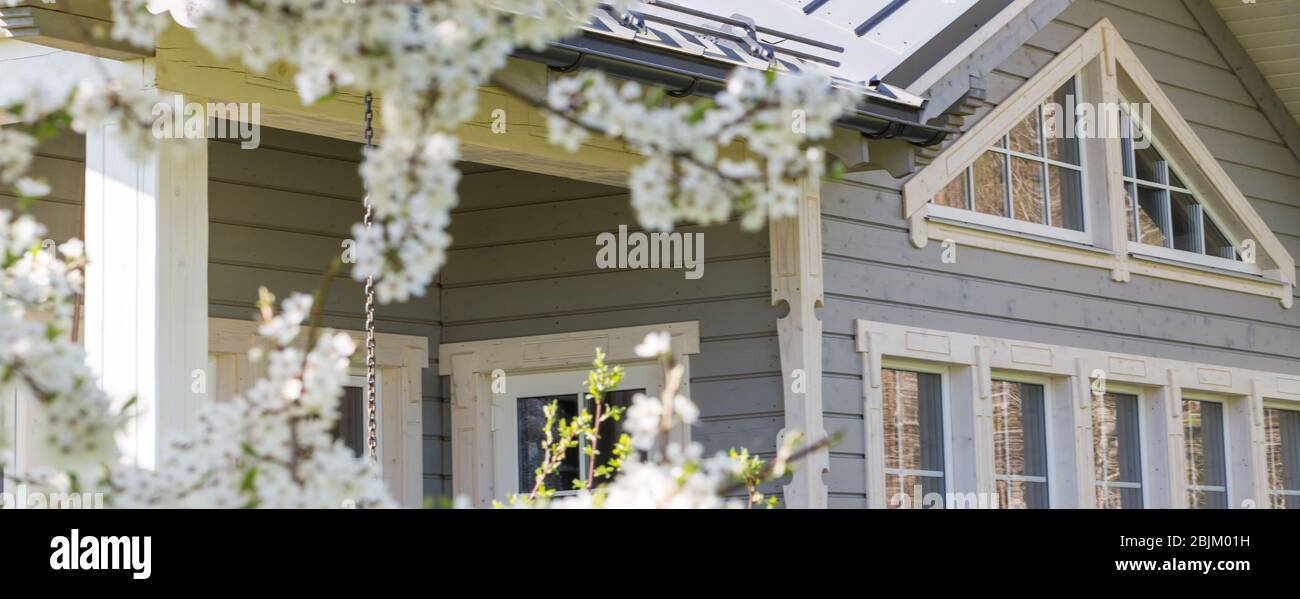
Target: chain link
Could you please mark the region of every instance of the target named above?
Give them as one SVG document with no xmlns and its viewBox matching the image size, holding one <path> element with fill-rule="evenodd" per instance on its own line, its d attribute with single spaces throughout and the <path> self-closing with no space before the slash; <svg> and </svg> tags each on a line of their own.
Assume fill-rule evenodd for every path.
<svg viewBox="0 0 1300 599">
<path fill-rule="evenodd" d="M 377 427 L 376 370 L 376 349 L 374 315 L 375 311 L 374 277 L 368 277 L 365 286 L 365 317 L 366 340 L 366 390 L 368 423 L 367 428 L 367 440 L 368 454 L 372 462 L 377 462 L 377 446 L 378 442 Z M 365 96 L 364 133 L 364 141 L 366 149 L 373 148 L 373 94 L 368 91 Z M 365 210 L 363 222 L 368 230 L 372 225 L 372 208 L 368 192 L 363 201 Z"/>
</svg>

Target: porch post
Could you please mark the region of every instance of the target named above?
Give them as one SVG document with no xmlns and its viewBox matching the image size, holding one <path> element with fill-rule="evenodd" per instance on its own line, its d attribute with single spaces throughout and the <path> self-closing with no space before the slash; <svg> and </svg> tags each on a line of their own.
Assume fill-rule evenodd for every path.
<svg viewBox="0 0 1300 599">
<path fill-rule="evenodd" d="M 134 416 L 119 444 L 127 460 L 150 469 L 158 462 L 161 438 L 186 429 L 200 403 L 207 397 L 207 261 L 208 239 L 207 204 L 207 140 L 160 140 L 158 149 L 140 161 L 130 159 L 124 149 L 121 131 L 112 125 L 86 131 L 85 234 L 87 257 L 85 312 L 85 346 L 91 366 L 100 376 L 105 390 L 119 403 L 135 396 Z M 159 93 L 159 101 L 171 101 L 170 94 Z"/>
<path fill-rule="evenodd" d="M 825 436 L 822 403 L 822 326 L 816 311 L 823 303 L 820 203 L 820 181 L 803 181 L 798 217 L 774 222 L 770 225 L 770 249 L 772 300 L 774 305 L 787 304 L 790 312 L 777 321 L 784 401 L 785 425 L 778 443 L 793 430 L 802 432 L 807 442 L 818 442 Z M 822 477 L 829 472 L 829 451 L 823 450 L 810 455 L 798 465 L 791 482 L 783 488 L 786 504 L 793 508 L 825 508 L 827 504 L 827 487 Z"/>
</svg>

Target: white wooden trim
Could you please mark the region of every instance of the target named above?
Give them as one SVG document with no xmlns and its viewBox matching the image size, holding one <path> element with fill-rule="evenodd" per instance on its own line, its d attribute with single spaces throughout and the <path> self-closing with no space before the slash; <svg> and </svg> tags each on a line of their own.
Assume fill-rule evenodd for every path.
<svg viewBox="0 0 1300 599">
<path fill-rule="evenodd" d="M 85 235 L 87 257 L 85 307 L 85 345 L 90 366 L 100 377 L 104 389 L 119 403 L 136 396 L 135 413 L 119 443 L 126 459 L 146 468 L 154 467 L 161 434 L 188 430 L 199 405 L 206 397 L 206 387 L 191 384 L 207 365 L 207 146 L 205 140 L 159 140 L 159 147 L 139 162 L 131 160 L 114 124 L 86 130 Z M 127 82 L 149 90 L 148 80 L 137 77 Z M 154 91 L 161 100 L 170 94 Z"/>
<path fill-rule="evenodd" d="M 975 491 L 992 492 L 992 437 L 988 390 L 994 378 L 1030 376 L 1049 381 L 1049 392 L 1056 395 L 1054 410 L 1071 405 L 1073 414 L 1057 423 L 1056 433 L 1073 429 L 1073 439 L 1049 438 L 1052 452 L 1064 452 L 1053 473 L 1053 482 L 1071 481 L 1071 486 L 1051 495 L 1057 507 L 1089 507 L 1093 505 L 1089 376 L 1097 368 L 1106 373 L 1107 385 L 1114 383 L 1127 390 L 1141 389 L 1143 408 L 1164 416 L 1144 423 L 1141 436 L 1144 455 L 1144 506 L 1149 507 L 1186 507 L 1183 456 L 1182 395 L 1216 398 L 1225 402 L 1225 442 L 1232 444 L 1234 460 L 1230 500 L 1235 508 L 1248 499 L 1265 508 L 1266 496 L 1260 495 L 1264 483 L 1262 406 L 1266 403 L 1300 409 L 1300 376 L 968 334 L 862 320 L 856 323 L 857 348 L 863 359 L 863 389 L 868 429 L 874 427 L 879 400 L 881 364 L 897 360 L 917 361 L 949 367 L 953 416 L 968 410 L 975 415 L 971 424 L 954 422 L 954 428 L 973 426 Z M 872 466 L 878 436 L 867 430 L 867 487 L 869 506 L 880 507 L 869 494 L 883 492 L 883 471 Z M 1060 466 L 1073 460 L 1073 472 L 1061 473 Z M 954 430 L 952 437 L 961 437 L 964 431 Z M 956 493 L 969 490 L 959 483 Z"/>
<path fill-rule="evenodd" d="M 1080 253 L 1056 246 L 988 233 L 964 235 L 966 245 L 1109 269 L 1114 281 L 1127 281 L 1132 273 L 1276 298 L 1287 308 L 1291 308 L 1296 280 L 1294 260 L 1180 114 L 1108 19 L 1103 18 L 1039 71 L 931 163 L 903 185 L 903 216 L 909 220 L 912 245 L 923 248 L 929 240 L 950 239 L 955 224 L 927 222 L 932 197 L 949 181 L 960 174 L 1015 123 L 1070 77 L 1083 72 L 1085 87 L 1101 86 L 1087 93 L 1108 102 L 1118 102 L 1122 92 L 1127 100 L 1152 103 L 1156 131 L 1166 140 L 1171 160 L 1184 165 L 1185 182 L 1215 214 L 1232 218 L 1215 219 L 1234 239 L 1252 239 L 1257 243 L 1261 277 L 1254 281 L 1237 277 L 1224 277 L 1172 264 L 1156 263 L 1137 264 L 1128 259 L 1125 213 L 1120 156 L 1114 139 L 1103 140 L 1104 152 L 1085 142 L 1081 152 L 1089 158 L 1103 158 L 1084 177 L 1098 188 L 1110 190 L 1107 214 L 1091 221 L 1089 233 L 1096 244 L 1111 253 L 1080 260 Z M 1171 258 L 1197 267 L 1205 261 L 1181 255 Z"/>
<path fill-rule="evenodd" d="M 421 507 L 423 500 L 422 371 L 428 367 L 428 341 L 426 337 L 386 333 L 376 333 L 376 356 L 379 411 L 381 469 L 389 490 L 403 507 Z M 215 370 L 208 373 L 216 401 L 226 401 L 249 387 L 259 375 L 262 365 L 249 359 L 249 351 L 262 345 L 257 333 L 257 323 L 245 320 L 208 318 L 210 364 Z M 350 371 L 354 374 L 364 373 L 364 353 L 360 350 L 352 356 Z M 364 347 L 365 331 L 341 331 L 349 335 L 360 349 Z"/>
<path fill-rule="evenodd" d="M 439 346 L 439 375 L 451 376 L 452 452 L 453 460 L 452 477 L 454 495 L 469 497 L 475 506 L 489 507 L 494 499 L 504 499 L 497 483 L 491 378 L 496 369 L 508 374 L 589 369 L 596 348 L 603 349 L 609 364 L 645 363 L 647 359 L 637 356 L 634 349 L 649 332 L 666 331 L 672 336 L 672 347 L 677 360 L 689 369 L 689 355 L 699 354 L 699 322 L 692 321 L 672 323 L 443 344 Z M 689 375 L 684 382 L 684 391 L 689 395 Z"/>
<path fill-rule="evenodd" d="M 784 403 L 784 427 L 778 435 L 777 446 L 783 444 L 787 434 L 798 430 L 809 444 L 825 438 L 822 393 L 822 325 L 815 310 L 824 304 L 822 268 L 820 181 L 805 181 L 801 185 L 798 216 L 772 222 L 769 227 L 772 305 L 788 304 L 788 314 L 777 320 Z M 784 503 L 791 508 L 826 508 L 828 501 L 828 490 L 823 477 L 829 470 L 829 451 L 821 450 L 807 456 L 784 489 Z M 801 391 L 796 386 L 800 381 L 804 385 Z"/>
</svg>

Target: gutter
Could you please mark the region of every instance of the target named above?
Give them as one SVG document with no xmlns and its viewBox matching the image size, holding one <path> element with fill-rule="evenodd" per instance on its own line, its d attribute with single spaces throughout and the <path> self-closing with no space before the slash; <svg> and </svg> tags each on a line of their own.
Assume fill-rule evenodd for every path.
<svg viewBox="0 0 1300 599">
<path fill-rule="evenodd" d="M 673 96 L 711 96 L 722 90 L 732 67 L 709 60 L 682 54 L 658 52 L 641 45 L 608 38 L 583 34 L 553 44 L 541 51 L 523 47 L 515 52 L 515 57 L 543 64 L 558 72 L 569 72 L 580 68 L 601 70 L 613 76 L 665 88 Z M 842 116 L 837 124 L 873 139 L 898 139 L 922 146 L 930 146 L 941 142 L 954 131 L 917 122 L 919 111 L 889 103 L 867 95 L 853 112 Z"/>
</svg>

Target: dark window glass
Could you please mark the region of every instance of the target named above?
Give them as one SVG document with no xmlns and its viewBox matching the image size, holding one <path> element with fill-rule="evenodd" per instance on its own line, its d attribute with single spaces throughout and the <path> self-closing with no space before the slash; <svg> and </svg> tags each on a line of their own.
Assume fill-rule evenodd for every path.
<svg viewBox="0 0 1300 599">
<path fill-rule="evenodd" d="M 1169 219 L 1167 212 L 1166 196 L 1168 192 L 1162 189 L 1152 188 L 1139 185 L 1138 189 L 1139 211 L 1137 224 L 1140 242 L 1145 244 L 1168 247 L 1166 232 Z"/>
<path fill-rule="evenodd" d="M 882 373 L 883 387 L 882 404 L 884 427 L 884 447 L 886 482 L 886 499 L 888 507 L 909 507 L 922 502 L 928 506 L 940 507 L 944 502 L 944 442 L 941 379 L 937 374 L 885 369 Z"/>
<path fill-rule="evenodd" d="M 1105 508 L 1142 508 L 1139 414 L 1139 399 L 1136 395 L 1107 393 L 1093 403 L 1092 417 L 1093 431 L 1094 470 L 1098 506 Z"/>
<path fill-rule="evenodd" d="M 560 395 L 520 398 L 517 405 L 519 492 L 528 492 L 534 487 L 537 469 L 542 465 L 545 455 L 544 448 L 546 419 L 544 409 L 553 401 L 557 402 L 556 426 L 552 430 L 552 435 L 558 435 L 558 422 L 562 419 L 570 421 L 578 415 L 578 394 L 564 394 Z M 550 475 L 545 482 L 548 489 L 566 491 L 573 489 L 573 481 L 586 477 L 588 458 L 580 447 L 569 449 L 558 470 Z M 595 453 L 596 465 L 603 465 L 607 463 L 622 432 L 619 420 L 608 419 L 600 425 L 600 437 Z M 605 406 L 628 408 L 636 393 L 644 393 L 644 389 L 616 390 L 606 395 Z M 588 409 L 595 418 L 594 407 L 589 405 Z"/>
<path fill-rule="evenodd" d="M 1042 385 L 1003 381 L 993 381 L 993 418 L 995 461 L 995 479 L 1001 505 L 1013 508 L 1048 508 L 1047 452 L 1044 390 Z"/>
<path fill-rule="evenodd" d="M 1265 410 L 1265 448 L 1267 461 L 1270 502 L 1272 508 L 1300 509 L 1300 411 L 1269 408 Z"/>
<path fill-rule="evenodd" d="M 339 406 L 339 416 L 332 431 L 333 438 L 342 440 L 346 446 L 352 449 L 355 456 L 359 457 L 363 455 L 368 438 L 366 431 L 366 424 L 368 420 L 366 413 L 367 406 L 363 387 L 346 386 L 343 391 Z"/>
<path fill-rule="evenodd" d="M 1011 157 L 1012 179 L 1013 214 L 1016 219 L 1045 225 L 1044 202 L 1044 163 L 1019 157 Z"/>
<path fill-rule="evenodd" d="M 1202 212 L 1202 220 L 1204 225 L 1205 249 L 1205 253 L 1209 255 L 1232 260 L 1236 260 L 1236 255 L 1234 246 L 1213 220 L 1207 215 Z"/>
<path fill-rule="evenodd" d="M 1044 105 L 1044 134 L 1046 146 L 1046 158 L 1074 165 L 1079 165 L 1078 138 L 1074 137 L 1075 123 L 1074 105 L 1077 104 L 1077 96 L 1073 100 L 1069 98 L 1075 96 L 1074 80 L 1070 79 L 1054 93 L 1049 102 Z"/>
<path fill-rule="evenodd" d="M 1080 172 L 1075 170 L 1049 165 L 1049 191 L 1051 214 L 1051 225 L 1077 231 L 1084 231 L 1083 205 Z"/>
<path fill-rule="evenodd" d="M 1228 508 L 1222 403 L 1193 400 L 1183 400 L 1184 418 L 1183 416 L 1188 508 Z"/>
<path fill-rule="evenodd" d="M 558 435 L 558 424 L 561 419 L 571 421 L 577 414 L 577 394 L 520 398 L 517 403 L 519 491 L 525 494 L 534 488 L 537 469 L 542 466 L 545 456 L 543 445 L 547 420 L 544 409 L 553 402 L 558 403 L 552 435 Z M 559 468 L 544 480 L 547 488 L 562 491 L 571 489 L 573 481 L 579 478 L 580 450 L 575 447 L 568 450 Z"/>
<path fill-rule="evenodd" d="M 987 151 L 973 164 L 974 208 L 977 212 L 1001 216 L 1007 216 L 1006 182 L 1006 155 L 997 152 Z"/>
<path fill-rule="evenodd" d="M 1178 192 L 1171 192 L 1171 228 L 1174 248 L 1179 250 L 1202 253 L 1201 228 L 1200 224 L 1201 220 L 1200 207 L 1190 195 Z"/>
<path fill-rule="evenodd" d="M 934 201 L 936 204 L 965 209 L 969 208 L 967 191 L 966 187 L 967 179 L 966 173 L 965 171 L 950 181 L 940 192 L 936 194 Z"/>
</svg>

